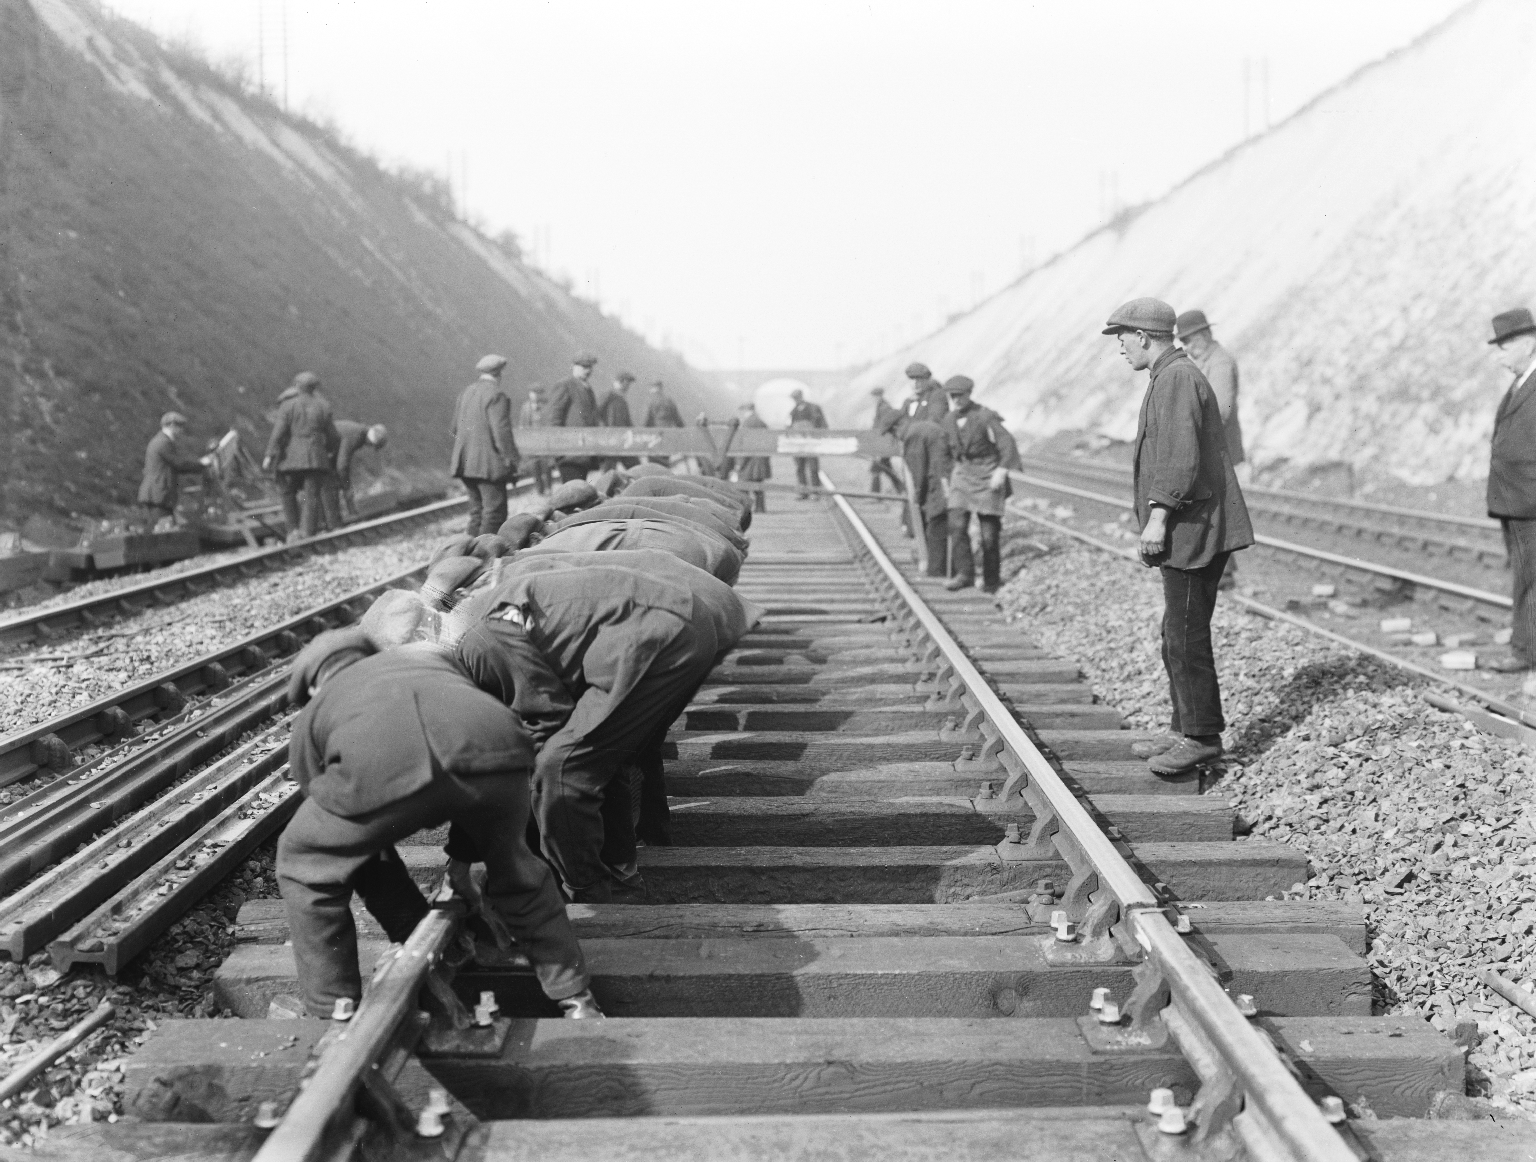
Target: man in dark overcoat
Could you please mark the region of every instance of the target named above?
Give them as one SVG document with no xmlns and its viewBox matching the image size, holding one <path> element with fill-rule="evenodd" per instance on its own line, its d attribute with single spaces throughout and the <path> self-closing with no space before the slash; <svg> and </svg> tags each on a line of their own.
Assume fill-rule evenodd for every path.
<svg viewBox="0 0 1536 1162">
<path fill-rule="evenodd" d="M 534 808 L 544 852 L 574 902 L 610 901 L 614 886 L 641 887 L 636 869 L 630 786 L 617 776 L 626 762 L 640 765 L 643 775 L 641 826 L 653 828 L 650 841 L 666 842 L 666 798 L 660 751 L 667 731 L 716 663 L 755 623 L 760 613 L 720 580 L 668 553 L 646 550 L 559 554 L 525 553 L 502 559 L 493 583 L 475 592 L 450 615 L 450 641 L 476 684 L 512 708 L 529 728 L 538 749 L 534 770 Z"/>
<path fill-rule="evenodd" d="M 282 509 L 291 540 L 314 536 L 323 517 L 323 484 L 332 471 L 339 439 L 329 402 L 319 393 L 320 379 L 311 372 L 303 372 L 296 376 L 291 387 L 293 394 L 282 397 L 263 463 L 263 470 L 275 469 L 280 486 Z"/>
<path fill-rule="evenodd" d="M 970 535 L 971 516 L 977 517 L 982 560 L 982 590 L 993 594 L 1001 587 L 1001 523 L 1010 489 L 1008 471 L 1022 469 L 1016 443 L 997 413 L 972 400 L 973 380 L 960 374 L 946 381 L 945 388 L 951 407 L 942 422 L 952 463 L 946 497 L 951 577 L 944 588 L 954 591 L 975 585 L 975 567 Z"/>
<path fill-rule="evenodd" d="M 924 419 L 940 424 L 948 411 L 948 402 L 942 385 L 933 375 L 929 368 L 921 362 L 913 362 L 905 370 L 906 377 L 912 380 L 912 393 L 902 406 L 902 410 L 909 419 Z"/>
<path fill-rule="evenodd" d="M 161 416 L 160 427 L 146 447 L 143 475 L 137 497 L 138 504 L 148 510 L 151 523 L 166 517 L 174 517 L 179 497 L 179 474 L 203 473 L 205 465 L 200 459 L 183 454 L 178 447 L 179 438 L 185 431 L 187 420 L 181 413 L 170 411 Z"/>
<path fill-rule="evenodd" d="M 412 645 L 377 653 L 361 626 L 321 634 L 296 658 L 289 687 L 290 701 L 304 706 L 290 735 L 289 765 L 306 797 L 279 840 L 275 871 L 288 914 L 294 956 L 305 1007 L 313 1017 L 329 1017 L 337 999 L 359 1000 L 362 990 L 350 897 L 357 892 L 393 942 L 403 942 L 430 909 L 392 846 L 420 830 L 450 823 L 472 841 L 487 871 L 484 897 L 530 962 L 546 995 L 559 1003 L 567 1016 L 602 1016 L 589 991 L 589 973 L 549 868 L 524 843 L 534 744 L 514 713 L 475 686 L 446 652 L 432 645 Z"/>
<path fill-rule="evenodd" d="M 1118 337 L 1122 355 L 1134 370 L 1149 370 L 1149 383 L 1141 406 L 1134 452 L 1134 495 L 1143 564 L 1161 569 L 1165 600 L 1161 647 L 1172 700 L 1170 734 L 1137 750 L 1150 756 L 1149 766 L 1158 774 L 1175 775 L 1221 758 L 1224 723 L 1209 624 L 1229 555 L 1254 543 L 1249 515 L 1228 454 L 1226 432 L 1214 391 L 1187 354 L 1172 344 L 1176 313 L 1160 299 L 1144 298 L 1125 303 L 1110 316 L 1102 333 Z"/>
<path fill-rule="evenodd" d="M 626 394 L 637 377 L 629 370 L 621 370 L 615 378 L 610 392 L 599 404 L 599 422 L 606 428 L 627 429 L 634 426 Z M 605 458 L 600 467 L 605 470 L 621 467 L 631 467 L 639 463 L 638 458 L 631 457 Z"/>
<path fill-rule="evenodd" d="M 351 420 L 337 420 L 338 443 L 333 472 L 323 484 L 322 499 L 327 518 L 335 527 L 339 527 L 344 516 L 349 519 L 356 517 L 356 507 L 351 470 L 357 454 L 367 448 L 382 449 L 388 443 L 388 430 L 383 424 L 365 425 Z"/>
<path fill-rule="evenodd" d="M 806 401 L 803 390 L 796 388 L 791 393 L 793 404 L 790 415 L 789 427 L 791 431 L 808 432 L 827 429 L 828 425 L 824 412 L 817 403 Z M 798 456 L 794 458 L 797 485 L 802 489 L 797 494 L 797 499 L 804 500 L 810 497 L 809 489 L 820 489 L 819 457 Z"/>
<path fill-rule="evenodd" d="M 942 425 L 926 419 L 911 419 L 901 412 L 896 412 L 887 431 L 901 441 L 903 462 L 910 481 L 912 503 L 922 524 L 926 561 L 926 575 L 935 578 L 949 577 L 948 486 L 953 466 L 949 437 Z"/>
<path fill-rule="evenodd" d="M 1498 407 L 1492 437 L 1490 470 L 1487 491 L 1487 512 L 1501 522 L 1512 578 L 1512 633 L 1509 656 L 1489 658 L 1483 666 L 1501 672 L 1519 672 L 1536 668 L 1536 401 L 1536 322 L 1528 308 L 1517 308 L 1494 316 L 1490 349 L 1497 366 L 1511 377 L 1509 386 Z"/>
<path fill-rule="evenodd" d="M 738 482 L 751 494 L 754 512 L 766 513 L 765 490 L 760 487 L 751 487 L 771 479 L 771 458 L 767 456 L 747 456 L 732 459 L 728 468 L 736 473 Z M 739 405 L 738 412 L 741 427 L 745 429 L 766 429 L 767 425 L 758 414 L 752 401 Z"/>
<path fill-rule="evenodd" d="M 589 379 L 598 360 L 595 356 L 583 353 L 574 358 L 570 377 L 558 382 L 550 389 L 547 404 L 547 420 L 550 427 L 590 428 L 600 426 L 597 401 Z M 555 459 L 561 482 L 584 479 L 597 463 L 595 458 L 584 456 L 565 456 Z"/>
<path fill-rule="evenodd" d="M 477 363 L 478 379 L 462 391 L 456 406 L 450 471 L 462 484 L 469 498 L 466 532 L 471 536 L 495 532 L 507 518 L 506 485 L 516 479 L 519 455 L 513 432 L 511 401 L 499 382 L 507 359 L 498 355 L 487 355 Z"/>
</svg>

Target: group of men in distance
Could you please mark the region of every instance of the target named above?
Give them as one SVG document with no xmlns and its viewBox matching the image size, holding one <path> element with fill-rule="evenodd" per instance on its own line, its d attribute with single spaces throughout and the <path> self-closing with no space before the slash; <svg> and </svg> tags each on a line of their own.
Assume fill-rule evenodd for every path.
<svg viewBox="0 0 1536 1162">
<path fill-rule="evenodd" d="M 563 482 L 531 509 L 484 527 L 496 499 L 482 496 L 476 525 L 437 548 L 421 591 L 383 594 L 354 627 L 322 633 L 301 652 L 293 667 L 289 697 L 304 707 L 292 729 L 289 767 L 307 796 L 279 842 L 277 864 L 306 1012 L 324 1017 L 361 994 L 350 897 L 356 892 L 393 942 L 403 941 L 429 908 L 392 846 L 414 832 L 448 823 L 449 880 L 470 903 L 476 958 L 484 964 L 526 955 L 547 995 L 570 1017 L 602 1017 L 563 902 L 644 902 L 637 846 L 671 842 L 661 748 L 667 733 L 711 670 L 757 621 L 761 612 L 732 588 L 749 548 L 750 498 L 728 482 L 641 463 Z M 480 364 L 492 384 L 501 360 Z M 515 456 L 495 474 L 516 475 Z M 471 389 L 465 397 L 484 401 L 493 393 Z M 468 458 L 459 467 L 485 472 Z"/>
<path fill-rule="evenodd" d="M 279 397 L 277 414 L 263 460 L 263 471 L 276 471 L 288 540 L 293 541 L 338 528 L 357 513 L 351 471 L 357 454 L 365 448 L 384 448 L 389 436 L 386 426 L 334 419 L 332 405 L 320 391 L 320 379 L 311 372 L 300 372 Z M 215 467 L 212 456 L 192 457 L 179 448 L 188 419 L 174 410 L 161 416 L 160 428 L 147 446 L 138 502 L 153 523 L 176 514 L 181 474 L 204 473 Z"/>
</svg>

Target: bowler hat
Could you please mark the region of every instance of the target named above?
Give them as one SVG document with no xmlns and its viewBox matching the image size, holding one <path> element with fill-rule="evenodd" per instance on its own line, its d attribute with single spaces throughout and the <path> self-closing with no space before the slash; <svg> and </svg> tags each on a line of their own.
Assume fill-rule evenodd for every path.
<svg viewBox="0 0 1536 1162">
<path fill-rule="evenodd" d="M 1516 308 L 1497 315 L 1492 320 L 1494 335 L 1488 344 L 1496 345 L 1516 336 L 1536 331 L 1536 322 L 1528 308 Z"/>
<path fill-rule="evenodd" d="M 1176 315 L 1174 309 L 1163 301 L 1151 297 L 1131 300 L 1118 308 L 1111 314 L 1101 334 L 1114 335 L 1127 331 L 1141 331 L 1153 333 L 1172 333 L 1176 325 Z"/>
<path fill-rule="evenodd" d="M 318 387 L 321 381 L 318 376 L 311 372 L 305 371 L 296 375 L 291 386 L 304 390 Z"/>
<path fill-rule="evenodd" d="M 549 499 L 554 509 L 568 511 L 584 509 L 596 503 L 600 499 L 595 488 L 585 480 L 571 480 L 561 484 L 551 492 Z"/>
<path fill-rule="evenodd" d="M 963 375 L 955 375 L 945 382 L 944 389 L 947 394 L 960 394 L 972 391 L 975 385 L 971 378 Z"/>
<path fill-rule="evenodd" d="M 521 512 L 511 515 L 499 528 L 496 535 L 514 550 L 526 547 L 533 534 L 542 527 L 543 521 L 532 513 Z"/>
<path fill-rule="evenodd" d="M 905 372 L 906 377 L 913 379 L 927 378 L 932 374 L 929 368 L 924 364 L 920 362 L 913 362 L 906 367 Z"/>
<path fill-rule="evenodd" d="M 634 382 L 636 377 L 632 372 L 625 370 L 619 372 L 616 377 L 616 381 L 623 384 L 628 384 Z"/>
<path fill-rule="evenodd" d="M 1175 330 L 1177 338 L 1181 340 L 1199 332 L 1209 330 L 1211 325 L 1202 310 L 1192 310 L 1181 313 L 1177 317 Z"/>
<path fill-rule="evenodd" d="M 373 653 L 374 649 L 362 627 L 355 625 L 340 629 L 327 630 L 316 636 L 297 656 L 291 667 L 287 693 L 290 704 L 297 706 L 302 705 L 308 700 L 309 690 L 329 662 L 343 654 L 353 654 L 346 662 L 356 661 Z"/>
<path fill-rule="evenodd" d="M 598 361 L 597 357 L 588 353 L 579 353 L 573 360 L 573 365 L 589 368 L 595 366 Z"/>
<path fill-rule="evenodd" d="M 482 374 L 498 374 L 507 364 L 507 359 L 497 354 L 488 354 L 480 359 L 476 365 L 476 371 Z"/>
<path fill-rule="evenodd" d="M 186 426 L 188 422 L 185 416 L 178 412 L 172 411 L 163 414 L 159 423 L 163 427 L 175 424 Z"/>
<path fill-rule="evenodd" d="M 454 593 L 472 583 L 486 568 L 485 562 L 475 557 L 464 556 L 447 558 L 431 568 L 420 590 L 421 598 L 434 608 L 441 610 L 452 608 Z"/>
</svg>

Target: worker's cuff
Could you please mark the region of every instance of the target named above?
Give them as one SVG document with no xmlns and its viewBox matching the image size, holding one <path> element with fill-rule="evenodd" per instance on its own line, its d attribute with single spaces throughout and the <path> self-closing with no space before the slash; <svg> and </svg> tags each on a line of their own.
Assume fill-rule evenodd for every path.
<svg viewBox="0 0 1536 1162">
<path fill-rule="evenodd" d="M 1150 503 L 1161 505 L 1172 510 L 1176 510 L 1183 506 L 1186 502 L 1182 494 L 1178 492 L 1172 492 L 1154 487 L 1149 490 L 1148 499 Z"/>
</svg>

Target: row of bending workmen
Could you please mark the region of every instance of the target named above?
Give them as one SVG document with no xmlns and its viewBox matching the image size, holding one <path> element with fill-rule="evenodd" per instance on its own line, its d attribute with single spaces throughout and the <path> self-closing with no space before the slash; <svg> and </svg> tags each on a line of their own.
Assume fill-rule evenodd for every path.
<svg viewBox="0 0 1536 1162">
<path fill-rule="evenodd" d="M 644 464 L 562 484 L 530 510 L 513 514 L 493 533 L 459 536 L 437 547 L 421 590 L 383 593 L 355 626 L 319 634 L 295 659 L 288 694 L 302 710 L 291 731 L 290 769 L 306 797 L 280 839 L 277 861 L 305 1012 L 322 1018 L 359 1000 L 361 988 L 351 897 L 356 893 L 393 942 L 403 942 L 430 907 L 392 846 L 409 835 L 448 823 L 449 880 L 471 906 L 468 925 L 479 963 L 505 963 L 514 949 L 529 960 L 545 993 L 569 1017 L 602 1017 L 564 902 L 639 903 L 646 899 L 636 848 L 671 842 L 662 754 L 665 736 L 715 665 L 755 624 L 761 612 L 732 588 L 748 551 L 751 502 L 728 481 L 673 475 L 659 465 Z"/>
</svg>

